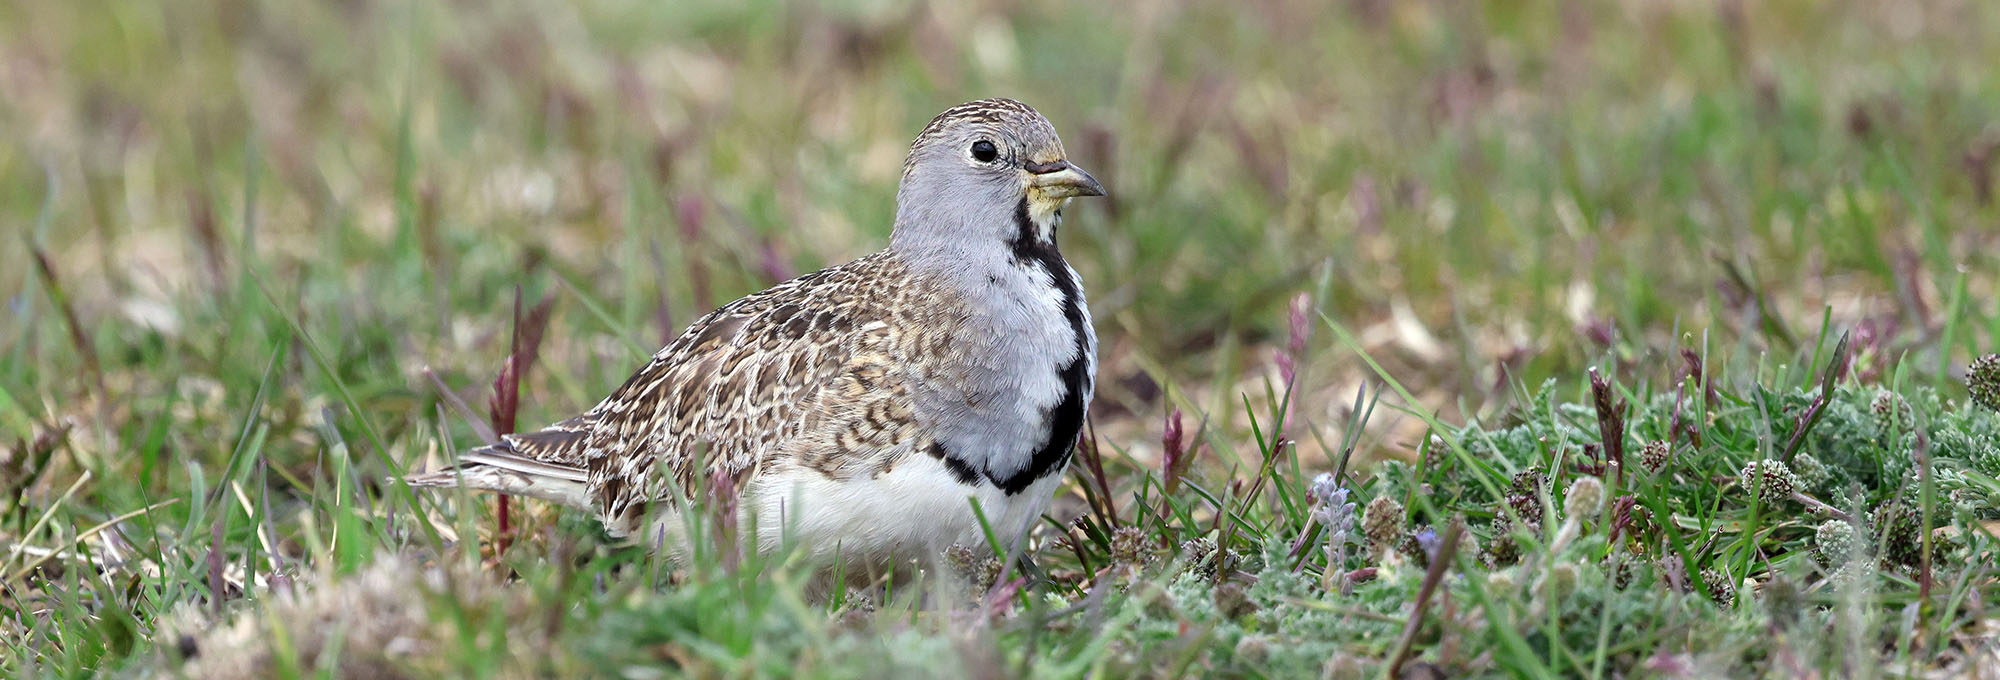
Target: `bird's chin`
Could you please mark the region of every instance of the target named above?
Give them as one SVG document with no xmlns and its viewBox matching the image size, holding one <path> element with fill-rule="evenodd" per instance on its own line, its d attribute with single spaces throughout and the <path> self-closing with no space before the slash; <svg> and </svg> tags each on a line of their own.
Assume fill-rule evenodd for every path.
<svg viewBox="0 0 2000 680">
<path fill-rule="evenodd" d="M 1028 193 L 1028 206 L 1032 218 L 1039 222 L 1044 222 L 1055 217 L 1060 210 L 1067 205 L 1074 195 L 1057 188 L 1046 188 L 1036 187 L 1030 189 Z"/>
<path fill-rule="evenodd" d="M 1070 198 L 1076 198 L 1076 193 L 1067 186 L 1036 186 L 1028 189 L 1028 208 L 1043 208 L 1052 212 L 1070 204 Z"/>
</svg>

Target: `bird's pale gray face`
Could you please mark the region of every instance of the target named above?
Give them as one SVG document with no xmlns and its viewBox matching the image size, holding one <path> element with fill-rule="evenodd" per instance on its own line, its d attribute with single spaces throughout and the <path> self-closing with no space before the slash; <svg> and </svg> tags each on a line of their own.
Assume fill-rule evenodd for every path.
<svg viewBox="0 0 2000 680">
<path fill-rule="evenodd" d="M 956 106 L 939 115 L 918 136 L 907 159 L 899 192 L 898 232 L 920 230 L 942 236 L 977 238 L 994 235 L 1011 238 L 1016 213 L 1024 209 L 1035 225 L 1040 239 L 1052 239 L 1056 214 L 1071 197 L 1104 195 L 1104 188 L 1085 171 L 1069 162 L 1053 126 L 1032 108 L 1008 99 L 990 99 Z"/>
</svg>

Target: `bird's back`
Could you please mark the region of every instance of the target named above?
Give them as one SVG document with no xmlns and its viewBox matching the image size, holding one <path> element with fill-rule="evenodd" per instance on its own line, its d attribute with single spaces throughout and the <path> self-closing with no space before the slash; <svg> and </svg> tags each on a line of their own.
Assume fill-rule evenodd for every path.
<svg viewBox="0 0 2000 680">
<path fill-rule="evenodd" d="M 738 300 L 699 319 L 590 411 L 538 431 L 504 436 L 499 444 L 468 453 L 466 460 L 490 466 L 529 468 L 520 472 L 584 483 L 579 498 L 572 489 L 557 501 L 596 511 L 612 534 L 632 532 L 653 502 L 689 495 L 719 475 L 738 485 L 768 470 L 808 467 L 839 478 L 881 470 L 919 434 L 909 396 L 909 367 L 946 354 L 951 320 L 961 317 L 939 286 L 911 275 L 894 254 L 886 251 L 800 277 Z M 418 485 L 450 483 L 450 472 L 411 478 Z M 495 489 L 548 497 L 517 488 Z"/>
</svg>

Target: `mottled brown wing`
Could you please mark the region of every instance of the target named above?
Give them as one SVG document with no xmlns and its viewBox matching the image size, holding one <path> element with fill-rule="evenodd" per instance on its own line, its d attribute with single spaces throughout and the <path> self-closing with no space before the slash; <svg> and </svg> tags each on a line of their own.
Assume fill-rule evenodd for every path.
<svg viewBox="0 0 2000 680">
<path fill-rule="evenodd" d="M 738 476 L 806 428 L 823 389 L 832 386 L 867 334 L 863 329 L 882 317 L 885 298 L 895 295 L 883 282 L 900 278 L 900 268 L 893 260 L 877 255 L 796 279 L 737 301 L 701 319 L 583 418 L 593 421 L 585 450 L 587 479 L 607 527 L 615 534 L 626 534 L 645 513 L 648 502 L 675 494 L 664 482 L 672 478 L 683 494 L 692 492 L 695 480 L 719 471 Z"/>
<path fill-rule="evenodd" d="M 559 422 L 538 431 L 501 435 L 501 444 L 484 448 L 503 453 L 511 453 L 540 462 L 560 466 L 584 469 L 589 437 L 594 428 L 594 418 L 587 414 Z"/>
</svg>

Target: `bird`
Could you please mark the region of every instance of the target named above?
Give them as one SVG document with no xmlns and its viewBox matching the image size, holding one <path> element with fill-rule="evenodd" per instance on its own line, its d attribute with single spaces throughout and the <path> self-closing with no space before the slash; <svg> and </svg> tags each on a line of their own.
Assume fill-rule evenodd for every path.
<svg viewBox="0 0 2000 680">
<path fill-rule="evenodd" d="M 988 547 L 987 529 L 1017 541 L 1047 509 L 1077 446 L 1094 391 L 1098 344 L 1080 277 L 1058 250 L 1057 233 L 1069 199 L 1105 195 L 1101 182 L 1068 159 L 1054 126 L 1031 106 L 996 97 L 949 107 L 924 126 L 909 148 L 897 188 L 895 217 L 886 249 L 743 296 L 696 320 L 598 404 L 580 415 L 463 453 L 454 466 L 405 478 L 413 487 L 463 487 L 530 497 L 593 513 L 612 537 L 647 540 L 655 551 L 685 562 L 692 555 L 684 516 L 707 502 L 696 490 L 724 484 L 735 493 L 736 521 L 761 553 L 791 545 L 813 558 L 878 572 L 936 556 L 953 545 Z"/>
</svg>

